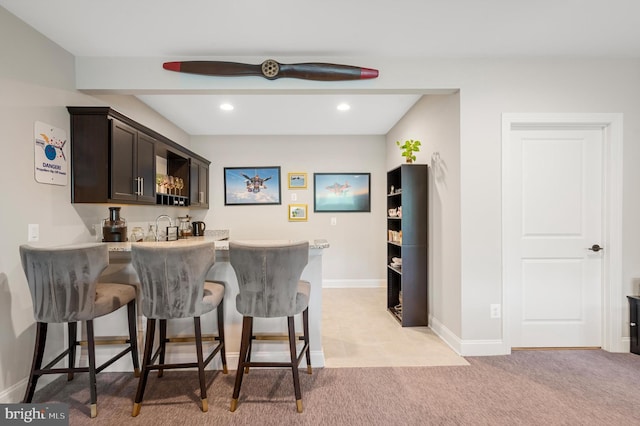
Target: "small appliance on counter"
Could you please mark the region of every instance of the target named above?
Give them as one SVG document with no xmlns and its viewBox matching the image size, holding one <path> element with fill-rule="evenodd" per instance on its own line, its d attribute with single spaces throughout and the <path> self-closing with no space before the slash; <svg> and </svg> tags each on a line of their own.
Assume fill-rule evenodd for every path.
<svg viewBox="0 0 640 426">
<path fill-rule="evenodd" d="M 204 236 L 204 232 L 206 228 L 206 226 L 204 222 L 200 221 L 193 221 L 192 224 L 193 232 L 193 236 Z"/>
<path fill-rule="evenodd" d="M 182 217 L 178 217 L 179 225 L 179 238 L 186 238 L 192 236 L 192 226 L 190 222 L 191 218 L 188 214 L 186 216 Z"/>
<path fill-rule="evenodd" d="M 127 229 L 126 220 L 120 216 L 121 207 L 109 207 L 109 218 L 103 219 L 102 224 L 103 234 L 103 242 L 127 242 Z"/>
</svg>

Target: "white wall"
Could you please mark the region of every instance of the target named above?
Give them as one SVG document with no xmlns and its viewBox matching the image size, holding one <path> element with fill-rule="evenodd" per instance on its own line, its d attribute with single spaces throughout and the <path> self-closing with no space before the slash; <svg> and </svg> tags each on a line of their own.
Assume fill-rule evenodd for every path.
<svg viewBox="0 0 640 426">
<path fill-rule="evenodd" d="M 420 140 L 422 144 L 420 151 L 416 153 L 416 163 L 429 164 L 429 257 L 428 272 L 429 286 L 428 290 L 430 327 L 440 333 L 452 333 L 458 337 L 461 331 L 460 221 L 460 104 L 459 93 L 449 95 L 424 95 L 391 130 L 386 136 L 387 169 L 392 169 L 404 161 L 396 142 L 412 139 Z"/>
<path fill-rule="evenodd" d="M 192 138 L 192 149 L 210 160 L 210 208 L 203 217 L 208 228 L 221 229 L 230 229 L 232 239 L 315 239 L 320 238 L 327 239 L 332 246 L 323 253 L 323 280 L 325 286 L 345 285 L 358 286 L 381 285 L 386 272 L 384 239 L 386 202 L 385 140 L 383 136 L 200 136 Z M 313 199 L 313 176 L 314 172 L 371 172 L 371 213 L 315 213 Z M 252 206 L 224 206 L 223 167 L 241 167 L 245 166 L 281 166 L 281 181 L 282 205 Z M 308 222 L 288 222 L 287 205 L 292 203 L 308 204 Z M 289 172 L 305 172 L 308 176 L 308 186 L 306 190 L 289 190 L 286 179 Z M 335 217 L 338 223 L 334 226 L 330 224 L 330 217 Z M 297 196 L 297 201 L 291 201 L 291 195 Z M 194 216 L 200 214 L 194 210 Z"/>
</svg>

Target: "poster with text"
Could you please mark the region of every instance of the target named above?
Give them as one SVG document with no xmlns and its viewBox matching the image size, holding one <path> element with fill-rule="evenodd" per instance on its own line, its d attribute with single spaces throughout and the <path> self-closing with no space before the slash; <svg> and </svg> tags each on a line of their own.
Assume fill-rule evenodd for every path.
<svg viewBox="0 0 640 426">
<path fill-rule="evenodd" d="M 68 163 L 67 142 L 66 131 L 41 122 L 35 122 L 35 147 L 34 158 L 35 180 L 40 183 L 58 185 L 66 185 L 68 181 Z"/>
</svg>

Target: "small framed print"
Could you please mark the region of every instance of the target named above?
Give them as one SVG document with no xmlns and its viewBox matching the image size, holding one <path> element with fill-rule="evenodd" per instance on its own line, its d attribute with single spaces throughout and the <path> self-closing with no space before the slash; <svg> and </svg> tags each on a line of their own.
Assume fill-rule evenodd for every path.
<svg viewBox="0 0 640 426">
<path fill-rule="evenodd" d="M 307 173 L 297 172 L 288 173 L 288 189 L 307 189 Z"/>
<path fill-rule="evenodd" d="M 289 221 L 307 221 L 307 210 L 308 212 L 307 204 L 289 204 L 288 211 Z"/>
</svg>

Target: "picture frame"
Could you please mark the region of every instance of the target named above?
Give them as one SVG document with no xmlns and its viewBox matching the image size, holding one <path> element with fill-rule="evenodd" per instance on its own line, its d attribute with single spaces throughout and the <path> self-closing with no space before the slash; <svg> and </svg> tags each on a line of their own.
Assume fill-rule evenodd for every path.
<svg viewBox="0 0 640 426">
<path fill-rule="evenodd" d="M 314 212 L 371 212 L 371 178 L 370 173 L 314 173 Z"/>
<path fill-rule="evenodd" d="M 292 172 L 288 174 L 288 189 L 307 189 L 307 173 L 301 172 Z"/>
<path fill-rule="evenodd" d="M 288 204 L 288 221 L 308 221 L 308 208 L 307 204 Z"/>
<path fill-rule="evenodd" d="M 281 205 L 280 166 L 275 166 L 263 167 L 224 167 L 224 205 Z"/>
</svg>

